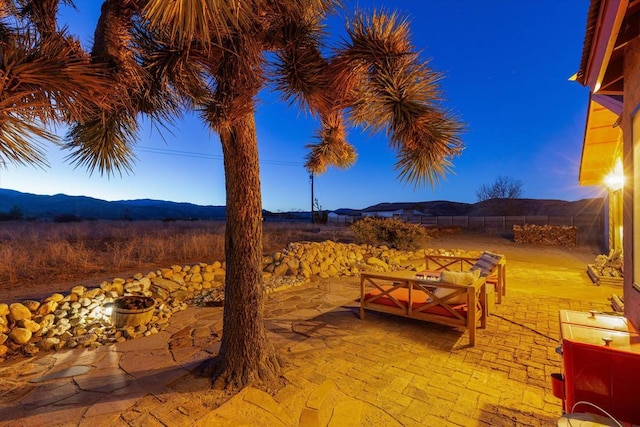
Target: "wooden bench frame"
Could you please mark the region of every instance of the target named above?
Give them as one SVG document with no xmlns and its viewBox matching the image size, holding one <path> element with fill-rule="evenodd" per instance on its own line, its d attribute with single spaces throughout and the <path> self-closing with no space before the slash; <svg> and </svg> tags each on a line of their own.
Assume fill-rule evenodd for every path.
<svg viewBox="0 0 640 427">
<path fill-rule="evenodd" d="M 365 309 L 456 327 L 464 328 L 469 330 L 469 342 L 471 346 L 475 346 L 477 324 L 480 323 L 480 328 L 486 328 L 486 314 L 485 303 L 486 299 L 485 278 L 481 276 L 470 285 L 460 285 L 423 279 L 415 277 L 415 272 L 369 273 L 360 274 L 361 293 L 360 304 L 360 318 L 365 319 Z M 466 296 L 467 311 L 466 316 L 455 310 L 456 303 L 448 303 L 449 299 L 465 294 Z M 455 289 L 454 293 L 441 298 L 434 294 L 435 288 L 442 288 Z M 406 289 L 408 294 L 408 302 L 394 297 L 394 291 L 400 289 Z M 416 293 L 426 293 L 427 302 L 413 307 Z M 425 311 L 439 306 L 451 315 L 447 316 Z M 383 297 L 393 302 L 393 306 L 382 304 L 375 301 Z M 381 293 L 366 298 L 368 287 Z"/>
<path fill-rule="evenodd" d="M 452 271 L 464 271 L 470 269 L 480 258 L 480 256 L 474 257 L 456 256 L 440 255 L 435 254 L 431 255 L 426 255 L 426 270 L 441 271 L 447 270 Z M 502 303 L 502 297 L 506 295 L 506 257 L 503 254 L 500 261 L 487 277 L 487 282 L 495 285 L 495 287 L 498 305 Z"/>
</svg>

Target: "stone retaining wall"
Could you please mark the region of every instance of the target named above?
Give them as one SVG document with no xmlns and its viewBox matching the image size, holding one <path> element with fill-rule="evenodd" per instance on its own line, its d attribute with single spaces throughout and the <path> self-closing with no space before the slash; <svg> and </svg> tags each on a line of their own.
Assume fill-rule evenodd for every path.
<svg viewBox="0 0 640 427">
<path fill-rule="evenodd" d="M 78 286 L 72 288 L 68 294 L 55 293 L 40 301 L 31 300 L 9 303 L 0 303 L 0 361 L 19 355 L 31 356 L 41 351 L 49 351 L 78 347 L 93 348 L 155 333 L 164 329 L 173 313 L 185 309 L 191 304 L 222 304 L 224 296 L 225 265 L 217 261 L 211 264 L 203 263 L 159 269 L 144 275 L 140 273 L 126 279 L 118 278 L 104 282 L 93 288 Z M 425 268 L 425 254 L 478 256 L 477 252 L 427 249 L 409 252 L 367 245 L 345 244 L 327 241 L 290 243 L 285 250 L 263 257 L 264 293 L 271 293 L 313 280 L 344 276 L 356 276 L 363 271 L 390 271 Z M 136 327 L 117 328 L 111 324 L 110 318 L 105 312 L 105 305 L 124 295 L 140 295 L 152 297 L 157 301 L 154 314 L 149 324 Z"/>
</svg>

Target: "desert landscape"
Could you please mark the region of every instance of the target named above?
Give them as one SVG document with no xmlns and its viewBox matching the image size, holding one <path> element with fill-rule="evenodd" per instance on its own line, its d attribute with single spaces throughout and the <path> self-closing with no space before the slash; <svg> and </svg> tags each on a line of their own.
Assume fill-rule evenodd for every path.
<svg viewBox="0 0 640 427">
<path fill-rule="evenodd" d="M 383 0 L 210 2 L 106 0 L 99 2 L 0 0 L 2 40 L 0 115 L 0 163 L 3 170 L 0 209 L 0 425 L 191 425 L 322 426 L 559 425 L 574 412 L 598 410 L 619 424 L 640 424 L 636 401 L 640 372 L 633 341 L 640 318 L 640 289 L 632 276 L 637 262 L 633 187 L 638 181 L 637 156 L 628 155 L 635 145 L 633 108 L 640 64 L 639 2 L 602 2 L 486 5 L 433 2 L 401 5 Z M 368 140 L 383 142 L 387 150 L 362 151 Z"/>
<path fill-rule="evenodd" d="M 94 288 L 103 281 L 119 277 L 125 278 L 174 265 L 187 265 L 202 262 L 224 261 L 224 221 L 86 221 L 75 223 L 34 222 L 0 222 L 0 302 L 42 298 L 53 292 L 67 292 L 76 284 Z M 516 244 L 510 234 L 486 234 L 449 229 L 445 231 L 432 230 L 428 246 L 435 249 L 490 250 L 505 254 L 509 257 L 526 258 L 527 253 L 533 250 L 542 254 L 548 253 L 551 258 L 557 250 L 568 251 L 587 265 L 601 252 L 594 243 L 580 244 L 572 248 L 561 248 Z M 353 242 L 354 236 L 348 226 L 277 222 L 264 224 L 263 251 L 265 255 L 281 250 L 292 242 L 329 240 L 345 243 Z"/>
<path fill-rule="evenodd" d="M 482 421 L 488 425 L 549 425 L 561 414 L 560 401 L 552 394 L 548 374 L 559 370 L 559 357 L 553 350 L 558 341 L 558 308 L 609 310 L 608 298 L 616 288 L 592 285 L 586 277 L 585 266 L 597 253 L 591 246 L 561 247 L 517 244 L 509 236 L 481 234 L 449 230 L 432 235 L 427 247 L 466 251 L 493 251 L 507 256 L 507 293 L 488 318 L 487 329 L 479 329 L 477 346 L 469 348 L 467 334 L 445 326 L 374 313 L 363 320 L 357 319 L 358 277 L 317 278 L 265 296 L 266 323 L 271 341 L 289 361 L 283 375 L 287 385 L 269 394 L 250 386 L 235 395 L 210 389 L 210 379 L 197 374 L 200 364 L 219 350 L 223 309 L 218 305 L 190 305 L 174 312 L 164 330 L 111 345 L 61 350 L 54 355 L 42 351 L 34 358 L 11 358 L 0 365 L 6 402 L 0 406 L 0 425 L 12 426 L 24 421 L 48 425 L 55 416 L 54 425 L 93 423 L 135 425 L 170 420 L 204 426 L 217 423 L 280 426 L 301 425 L 303 417 L 317 413 L 323 426 L 351 419 L 353 425 L 438 425 L 443 419 L 454 420 L 459 426 Z M 40 293 L 65 292 L 82 282 L 88 287 L 99 285 L 100 281 L 191 263 L 197 254 L 183 249 L 171 255 L 166 264 L 131 255 L 130 264 L 123 263 L 123 257 L 107 256 L 105 234 L 100 241 L 104 258 L 122 261 L 95 269 L 67 268 L 65 276 L 50 275 L 59 280 L 39 281 L 33 279 L 13 285 L 9 293 L 17 299 Z M 265 224 L 265 254 L 281 251 L 288 243 L 307 241 L 352 241 L 353 235 L 345 227 L 326 227 L 308 224 Z M 183 234 L 210 240 L 223 241 L 213 225 L 209 232 L 183 229 Z M 167 226 L 163 232 L 156 230 L 158 242 L 147 246 L 161 249 L 163 239 L 178 248 L 180 240 L 170 240 Z M 394 371 L 394 382 L 384 381 L 384 372 Z M 363 362 L 372 370 L 367 376 L 362 373 Z M 121 237 L 137 229 L 121 229 Z M 434 398 L 429 410 L 419 409 Z M 457 381 L 445 381 L 452 371 Z M 369 390 L 385 390 L 378 395 Z M 131 241 L 142 243 L 132 234 Z M 184 263 L 174 261 L 182 255 Z M 466 387 L 455 385 L 462 380 Z"/>
<path fill-rule="evenodd" d="M 128 277 L 140 272 L 145 273 L 159 268 L 203 262 L 224 261 L 224 221 L 86 221 L 70 223 L 40 222 L 0 222 L 0 301 L 4 302 L 31 298 L 36 299 L 52 292 L 68 292 L 74 285 L 97 286 L 101 281 L 119 277 Z M 352 240 L 352 234 L 346 226 L 323 226 L 305 223 L 264 223 L 263 248 L 265 254 L 279 250 L 294 241 Z"/>
</svg>

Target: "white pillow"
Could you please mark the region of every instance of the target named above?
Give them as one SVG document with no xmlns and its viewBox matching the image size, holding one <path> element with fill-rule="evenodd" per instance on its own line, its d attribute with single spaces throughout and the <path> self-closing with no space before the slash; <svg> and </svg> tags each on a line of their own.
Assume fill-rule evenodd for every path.
<svg viewBox="0 0 640 427">
<path fill-rule="evenodd" d="M 468 271 L 442 271 L 441 276 L 441 281 L 443 282 L 456 284 L 463 285 L 470 285 L 476 280 L 480 277 L 481 272 L 480 268 Z"/>
<path fill-rule="evenodd" d="M 455 271 L 442 271 L 441 278 L 441 282 L 463 285 L 469 285 L 479 278 L 481 272 L 478 268 L 474 270 L 461 272 Z M 441 299 L 457 291 L 456 289 L 450 288 L 439 287 L 434 291 L 434 295 Z M 462 294 L 444 301 L 447 304 L 462 304 L 467 303 L 467 297 L 466 293 L 462 293 Z"/>
</svg>

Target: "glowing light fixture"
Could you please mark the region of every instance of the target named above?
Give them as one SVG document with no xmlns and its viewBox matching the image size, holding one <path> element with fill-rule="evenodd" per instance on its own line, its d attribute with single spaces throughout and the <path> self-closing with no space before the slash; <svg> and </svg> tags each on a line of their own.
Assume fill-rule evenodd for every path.
<svg viewBox="0 0 640 427">
<path fill-rule="evenodd" d="M 113 309 L 113 305 L 112 303 L 108 303 L 104 305 L 104 313 L 107 317 L 111 316 Z"/>
<path fill-rule="evenodd" d="M 604 180 L 606 185 L 613 191 L 619 190 L 623 187 L 624 183 L 624 177 L 622 163 L 620 159 L 618 159 L 611 173 L 606 176 Z"/>
</svg>

